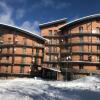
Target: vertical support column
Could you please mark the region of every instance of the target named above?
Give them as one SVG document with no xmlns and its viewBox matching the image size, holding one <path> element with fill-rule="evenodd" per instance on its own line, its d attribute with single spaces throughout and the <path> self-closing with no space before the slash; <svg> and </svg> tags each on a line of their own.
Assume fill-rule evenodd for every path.
<svg viewBox="0 0 100 100">
<path fill-rule="evenodd" d="M 92 59 L 92 19 L 91 21 L 91 61 Z"/>
<path fill-rule="evenodd" d="M 13 73 L 14 61 L 15 55 L 14 54 L 15 42 L 15 32 L 13 32 L 13 44 L 12 49 L 13 47 L 12 55 L 13 53 L 12 60 L 12 64 L 11 69 L 11 73 Z"/>
</svg>

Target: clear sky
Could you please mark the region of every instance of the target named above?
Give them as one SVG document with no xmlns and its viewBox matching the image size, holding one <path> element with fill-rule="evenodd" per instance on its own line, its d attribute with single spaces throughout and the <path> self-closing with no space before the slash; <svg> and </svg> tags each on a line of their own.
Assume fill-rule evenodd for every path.
<svg viewBox="0 0 100 100">
<path fill-rule="evenodd" d="M 68 20 L 74 20 L 74 19 L 89 15 L 94 14 L 100 13 L 100 0 L 0 0 L 0 23 L 5 23 L 7 24 L 16 25 L 20 27 L 25 28 L 31 31 L 34 31 L 32 30 L 37 29 L 39 23 L 42 23 L 47 22 L 53 20 L 57 20 L 61 18 L 68 18 Z"/>
</svg>

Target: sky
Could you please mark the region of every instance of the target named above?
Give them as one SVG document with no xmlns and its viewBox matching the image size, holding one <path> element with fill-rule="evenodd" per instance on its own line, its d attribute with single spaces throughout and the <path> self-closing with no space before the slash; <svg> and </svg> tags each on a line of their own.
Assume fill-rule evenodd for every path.
<svg viewBox="0 0 100 100">
<path fill-rule="evenodd" d="M 33 31 L 37 32 L 38 30 L 38 26 L 40 23 L 44 23 L 49 21 L 56 20 L 64 18 L 67 18 L 68 20 L 68 21 L 76 19 L 81 17 L 88 16 L 88 15 L 100 13 L 100 0 L 0 0 L 0 23 L 3 23 L 12 25 L 29 30 L 33 32 Z"/>
</svg>

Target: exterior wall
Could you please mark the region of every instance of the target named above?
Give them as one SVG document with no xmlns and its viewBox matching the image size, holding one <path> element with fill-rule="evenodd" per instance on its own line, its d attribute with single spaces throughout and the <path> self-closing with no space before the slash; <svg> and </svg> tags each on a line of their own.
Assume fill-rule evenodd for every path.
<svg viewBox="0 0 100 100">
<path fill-rule="evenodd" d="M 100 65 L 93 64 L 95 63 L 99 63 L 100 59 L 100 58 L 97 57 L 100 57 L 100 52 L 99 48 L 98 50 L 96 49 L 100 47 L 100 39 L 97 38 L 100 38 L 100 36 L 98 35 L 92 35 L 95 34 L 100 34 L 100 32 L 97 31 L 97 28 L 100 28 L 100 21 L 95 20 L 97 19 L 91 21 L 86 21 L 79 23 L 78 23 L 74 25 L 69 26 L 67 29 L 63 30 L 63 33 L 64 35 L 71 34 L 71 36 L 66 37 L 66 41 L 63 41 L 67 43 L 66 44 L 70 43 L 69 47 L 65 50 L 67 51 L 68 50 L 72 53 L 67 53 L 63 58 L 65 59 L 62 61 L 66 61 L 66 57 L 70 54 L 72 62 L 74 61 L 75 63 L 76 61 L 77 65 L 77 66 L 73 64 L 73 68 L 80 69 L 83 69 L 91 72 L 100 69 Z M 83 61 L 84 63 L 84 65 L 80 64 L 78 64 L 77 61 L 80 62 L 78 61 Z M 82 32 L 79 31 L 79 27 L 83 27 L 83 28 Z M 91 63 L 91 65 L 87 64 L 85 64 L 86 62 L 89 63 L 89 62 Z M 91 56 L 91 61 L 90 61 L 89 61 L 89 56 Z M 90 34 L 91 35 L 86 35 L 86 34 Z M 80 68 L 80 66 L 84 66 L 82 67 Z M 73 35 L 76 34 L 76 36 Z M 84 35 L 81 35 L 82 34 Z M 63 51 L 63 48 L 62 49 Z"/>
<path fill-rule="evenodd" d="M 48 76 L 49 76 L 49 71 L 48 70 L 49 68 L 54 69 L 60 70 L 59 64 L 60 56 L 59 57 L 60 51 L 60 44 L 59 46 L 60 43 L 59 42 L 61 38 L 58 33 L 59 33 L 59 28 L 65 24 L 67 22 L 62 22 L 64 23 L 53 24 L 52 22 L 52 25 L 43 27 L 41 28 L 40 26 L 41 34 L 43 37 L 48 39 L 50 41 L 46 43 L 45 46 L 45 52 L 44 59 L 44 63 L 43 67 L 47 68 L 48 73 L 45 74 Z M 53 74 L 53 72 L 55 72 L 57 76 L 53 76 L 55 77 L 56 77 L 57 80 L 59 80 L 63 79 L 63 76 L 61 75 L 62 74 L 56 71 L 50 70 L 50 72 L 52 72 L 51 76 L 49 77 L 54 77 L 52 76 Z M 50 36 L 49 32 L 52 31 L 51 35 Z"/>
<path fill-rule="evenodd" d="M 7 28 L 1 28 L 0 33 L 0 73 L 6 73 L 21 74 L 19 73 L 24 74 L 30 74 L 30 72 L 32 68 L 32 67 L 36 66 L 39 67 L 37 66 L 42 66 L 43 55 L 44 51 L 44 42 L 38 39 L 25 34 L 25 33 L 15 30 L 14 32 L 14 30 L 10 28 L 11 29 Z"/>
</svg>

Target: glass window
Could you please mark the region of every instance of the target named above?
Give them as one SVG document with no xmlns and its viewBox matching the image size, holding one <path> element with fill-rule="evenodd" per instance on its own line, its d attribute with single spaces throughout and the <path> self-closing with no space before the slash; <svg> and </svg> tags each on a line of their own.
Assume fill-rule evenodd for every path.
<svg viewBox="0 0 100 100">
<path fill-rule="evenodd" d="M 20 66 L 20 73 L 24 73 L 24 66 L 22 66 L 24 65 Z"/>
<path fill-rule="evenodd" d="M 51 54 L 49 54 L 49 61 L 51 61 Z"/>
<path fill-rule="evenodd" d="M 54 35 L 57 35 L 57 30 L 54 30 Z"/>
<path fill-rule="evenodd" d="M 12 43 L 11 38 L 10 36 L 8 39 L 8 43 L 11 44 Z"/>
<path fill-rule="evenodd" d="M 26 52 L 26 48 L 22 48 L 22 53 L 25 54 Z"/>
<path fill-rule="evenodd" d="M 98 71 L 99 69 L 100 71 L 100 66 L 96 66 Z"/>
<path fill-rule="evenodd" d="M 22 57 L 21 62 L 21 63 L 25 63 L 25 57 Z"/>
<path fill-rule="evenodd" d="M 83 52 L 83 46 L 80 46 L 80 52 Z"/>
<path fill-rule="evenodd" d="M 83 65 L 81 65 L 80 64 L 79 69 L 83 69 Z"/>
<path fill-rule="evenodd" d="M 97 52 L 100 52 L 100 46 L 97 46 Z"/>
<path fill-rule="evenodd" d="M 79 33 L 83 33 L 83 27 L 79 27 Z"/>
<path fill-rule="evenodd" d="M 80 37 L 80 41 L 82 44 L 83 40 L 83 37 Z"/>
<path fill-rule="evenodd" d="M 97 56 L 97 62 L 100 62 L 100 56 Z"/>
<path fill-rule="evenodd" d="M 24 45 L 28 44 L 27 43 L 27 39 L 25 38 L 23 38 Z"/>
<path fill-rule="evenodd" d="M 51 36 L 52 34 L 52 30 L 49 30 L 49 34 L 47 34 Z"/>
<path fill-rule="evenodd" d="M 97 42 L 100 42 L 100 37 L 97 37 Z"/>
<path fill-rule="evenodd" d="M 96 32 L 99 33 L 100 33 L 100 28 L 98 27 L 96 27 Z"/>
</svg>

